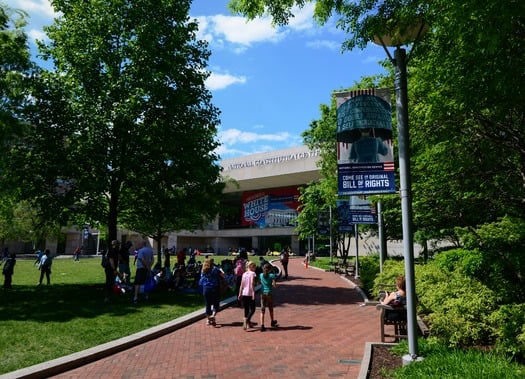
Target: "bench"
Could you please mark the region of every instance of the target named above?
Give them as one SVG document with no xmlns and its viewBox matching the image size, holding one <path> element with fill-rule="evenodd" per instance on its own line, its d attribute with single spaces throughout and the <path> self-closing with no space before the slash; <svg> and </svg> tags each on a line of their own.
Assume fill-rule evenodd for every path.
<svg viewBox="0 0 525 379">
<path fill-rule="evenodd" d="M 406 306 L 400 306 L 382 305 L 380 302 L 386 294 L 385 287 L 393 291 L 396 289 L 396 285 L 384 284 L 378 284 L 380 289 L 379 296 L 380 301 L 376 304 L 376 308 L 381 311 L 380 319 L 381 337 L 381 342 L 385 342 L 385 338 L 389 337 L 394 339 L 394 342 L 398 342 L 402 338 L 407 338 L 407 311 Z M 417 324 L 420 334 L 425 338 L 429 336 L 430 330 L 423 320 L 417 315 Z M 387 327 L 393 326 L 393 333 L 387 332 Z"/>
<path fill-rule="evenodd" d="M 401 338 L 407 339 L 407 311 L 406 306 L 398 307 L 393 307 L 389 305 L 384 305 L 379 303 L 375 306 L 379 310 L 381 310 L 380 320 L 381 342 L 385 342 L 385 338 L 393 338 L 395 342 L 399 342 Z M 393 326 L 393 332 L 388 332 L 387 327 Z"/>
<path fill-rule="evenodd" d="M 349 265 L 348 263 L 345 269 L 345 275 L 350 276 L 355 276 L 355 270 L 356 268 L 355 263 L 350 263 Z"/>
<path fill-rule="evenodd" d="M 396 286 L 392 284 L 379 283 L 378 285 L 379 289 L 379 302 L 376 306 L 377 310 L 381 310 L 380 320 L 381 342 L 385 342 L 385 338 L 393 338 L 394 342 L 398 342 L 402 338 L 407 338 L 407 311 L 406 306 L 400 306 L 384 305 L 380 303 L 387 295 L 387 291 L 391 292 L 396 290 Z M 387 327 L 393 327 L 388 329 L 394 332 L 387 332 Z"/>
</svg>

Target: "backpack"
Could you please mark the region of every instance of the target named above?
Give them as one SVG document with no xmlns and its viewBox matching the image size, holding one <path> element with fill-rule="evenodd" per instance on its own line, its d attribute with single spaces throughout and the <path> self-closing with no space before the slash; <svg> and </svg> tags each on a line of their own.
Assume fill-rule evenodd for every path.
<svg viewBox="0 0 525 379">
<path fill-rule="evenodd" d="M 244 260 L 242 259 L 238 259 L 236 263 L 235 271 L 235 275 L 238 276 L 242 276 L 245 271 L 244 268 Z"/>
</svg>

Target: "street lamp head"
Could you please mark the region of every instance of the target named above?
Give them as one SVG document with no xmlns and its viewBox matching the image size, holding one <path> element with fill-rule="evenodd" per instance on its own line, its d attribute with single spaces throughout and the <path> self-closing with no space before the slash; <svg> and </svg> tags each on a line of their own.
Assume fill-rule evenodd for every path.
<svg viewBox="0 0 525 379">
<path fill-rule="evenodd" d="M 400 25 L 388 26 L 384 34 L 380 36 L 376 35 L 372 38 L 374 43 L 384 47 L 388 46 L 392 47 L 396 47 L 413 42 L 417 42 L 421 37 L 421 36 L 427 32 L 429 28 L 422 18 L 417 18 L 408 25 Z"/>
</svg>

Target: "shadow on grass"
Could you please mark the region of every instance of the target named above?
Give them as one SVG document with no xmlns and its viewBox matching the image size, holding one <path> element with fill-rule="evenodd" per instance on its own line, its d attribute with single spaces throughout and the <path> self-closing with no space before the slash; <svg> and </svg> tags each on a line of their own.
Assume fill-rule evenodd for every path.
<svg viewBox="0 0 525 379">
<path fill-rule="evenodd" d="M 168 305 L 175 305 L 181 308 L 193 309 L 203 305 L 202 295 L 198 293 L 186 293 L 174 291 L 171 292 L 159 289 L 154 291 L 147 302 L 143 302 L 138 306 L 132 304 L 132 293 L 118 294 L 113 294 L 112 302 L 108 304 L 103 302 L 104 294 L 102 285 L 87 285 L 53 284 L 38 286 L 27 286 L 19 285 L 8 291 L 2 291 L 0 310 L 3 320 L 30 321 L 43 322 L 47 321 L 64 322 L 80 318 L 88 319 L 95 318 L 103 314 L 117 316 L 124 316 L 137 313 L 143 308 L 159 308 Z"/>
</svg>

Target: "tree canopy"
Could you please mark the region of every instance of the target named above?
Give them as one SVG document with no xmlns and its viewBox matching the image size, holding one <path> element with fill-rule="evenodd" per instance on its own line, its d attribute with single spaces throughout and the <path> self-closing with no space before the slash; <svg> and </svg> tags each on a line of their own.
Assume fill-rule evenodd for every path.
<svg viewBox="0 0 525 379">
<path fill-rule="evenodd" d="M 428 31 L 416 45 L 408 43 L 409 59 L 408 63 L 409 105 L 414 217 L 415 229 L 422 240 L 429 238 L 458 238 L 454 227 L 471 227 L 496 221 L 507 215 L 525 218 L 523 208 L 525 181 L 523 158 L 525 121 L 523 89 L 525 85 L 523 38 L 525 34 L 525 3 L 514 0 L 508 2 L 463 0 L 412 1 L 408 0 L 377 1 L 289 0 L 233 0 L 229 3 L 231 10 L 251 18 L 269 14 L 277 25 L 287 24 L 296 9 L 315 2 L 314 18 L 321 24 L 336 18 L 337 27 L 348 33 L 342 49 L 363 48 L 377 36 L 388 34 L 398 38 L 411 28 L 411 23 L 424 21 L 428 26 Z"/>
<path fill-rule="evenodd" d="M 188 17 L 191 1 L 168 0 L 160 1 L 144 0 L 83 2 L 59 0 L 52 3 L 61 16 L 46 30 L 50 42 L 39 45 L 43 59 L 53 62 L 54 70 L 41 70 L 32 83 L 32 105 L 25 109 L 26 128 L 9 150 L 9 170 L 14 174 L 10 179 L 12 187 L 21 187 L 21 197 L 30 199 L 42 213 L 63 223 L 72 219 L 79 225 L 107 226 L 109 239 L 116 238 L 118 225 L 152 236 L 171 230 L 199 225 L 215 215 L 223 185 L 220 174 L 219 158 L 214 151 L 219 145 L 216 137 L 219 111 L 212 105 L 210 93 L 203 84 L 209 74 L 206 69 L 209 53 L 206 42 L 196 39 L 197 23 Z"/>
</svg>

